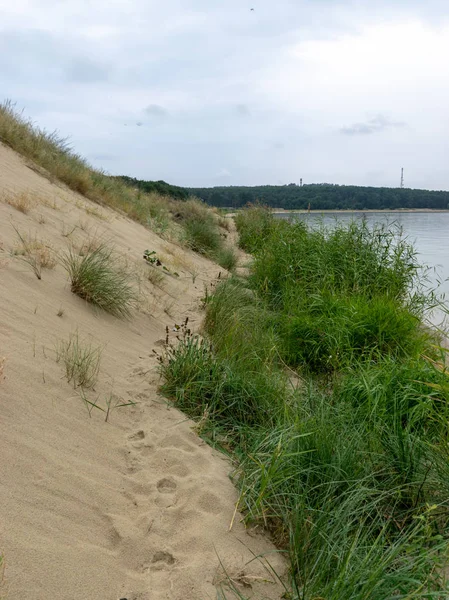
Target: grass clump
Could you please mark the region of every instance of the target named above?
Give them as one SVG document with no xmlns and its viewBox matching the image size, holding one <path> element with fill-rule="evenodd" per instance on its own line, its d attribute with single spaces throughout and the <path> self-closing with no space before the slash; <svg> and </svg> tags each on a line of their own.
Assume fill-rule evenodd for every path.
<svg viewBox="0 0 449 600">
<path fill-rule="evenodd" d="M 254 241 L 254 264 L 249 278 L 225 280 L 206 303 L 205 339 L 182 338 L 177 346 L 169 346 L 161 366 L 164 379 L 163 391 L 185 411 L 200 420 L 203 436 L 232 453 L 238 464 L 234 478 L 240 489 L 240 506 L 246 520 L 262 523 L 290 557 L 290 597 L 296 600 L 369 600 L 392 598 L 444 598 L 449 592 L 444 573 L 449 547 L 449 456 L 447 448 L 449 391 L 443 353 L 436 337 L 424 331 L 420 321 L 434 297 L 426 294 L 415 254 L 394 229 L 368 229 L 364 223 L 329 229 L 309 230 L 303 223 L 279 223 L 268 217 L 264 244 Z M 240 228 L 246 226 L 242 212 Z M 254 211 L 248 212 L 254 226 Z"/>
<path fill-rule="evenodd" d="M 184 231 L 185 241 L 186 245 L 196 252 L 208 256 L 220 249 L 222 242 L 219 231 L 219 226 L 216 216 L 205 204 L 198 200 L 194 199 L 184 201 L 177 201 L 173 209 L 175 220 L 180 223 Z"/>
<path fill-rule="evenodd" d="M 5 196 L 5 202 L 20 212 L 24 214 L 28 214 L 35 205 L 35 203 L 30 196 L 26 193 L 21 193 L 11 196 Z"/>
<path fill-rule="evenodd" d="M 252 253 L 262 248 L 275 223 L 273 215 L 270 209 L 261 205 L 251 205 L 244 211 L 239 211 L 235 217 L 235 221 L 239 234 L 239 244 L 242 249 L 248 252 Z"/>
<path fill-rule="evenodd" d="M 173 211 L 174 219 L 180 224 L 183 229 L 184 243 L 191 249 L 213 260 L 227 270 L 231 271 L 236 267 L 237 259 L 234 250 L 224 243 L 224 235 L 219 231 L 223 226 L 221 221 L 221 217 L 214 212 L 202 202 L 196 199 L 190 199 L 186 201 L 178 201 L 173 204 Z"/>
<path fill-rule="evenodd" d="M 106 243 L 102 243 L 88 247 L 82 257 L 70 248 L 61 258 L 62 263 L 69 275 L 72 292 L 97 307 L 119 318 L 125 318 L 129 317 L 136 298 L 135 292 L 131 284 L 131 280 L 124 268 L 119 265 L 114 255 L 113 248 Z"/>
<path fill-rule="evenodd" d="M 101 354 L 101 348 L 85 342 L 80 339 L 78 332 L 70 335 L 69 340 L 60 342 L 56 349 L 56 362 L 62 361 L 65 367 L 67 381 L 73 383 L 74 388 L 81 388 L 86 389 L 93 388 L 97 381 L 100 366 Z"/>
<path fill-rule="evenodd" d="M 29 235 L 25 235 L 20 232 L 19 229 L 13 226 L 19 241 L 18 246 L 14 249 L 13 254 L 28 264 L 38 279 L 42 280 L 42 269 L 54 269 L 57 263 L 56 255 L 52 247 L 35 236 L 34 238 Z"/>
<path fill-rule="evenodd" d="M 234 249 L 231 247 L 224 246 L 216 252 L 214 257 L 216 262 L 225 269 L 230 272 L 234 271 L 237 265 L 237 256 Z"/>
</svg>

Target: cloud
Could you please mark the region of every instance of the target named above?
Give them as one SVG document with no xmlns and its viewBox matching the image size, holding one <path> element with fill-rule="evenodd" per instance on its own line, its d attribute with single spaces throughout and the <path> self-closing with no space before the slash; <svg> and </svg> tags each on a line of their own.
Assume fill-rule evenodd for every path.
<svg viewBox="0 0 449 600">
<path fill-rule="evenodd" d="M 250 110 L 248 106 L 246 104 L 242 103 L 241 104 L 237 104 L 235 107 L 235 111 L 237 115 L 245 117 L 250 115 Z"/>
<path fill-rule="evenodd" d="M 382 132 L 389 129 L 393 129 L 405 127 L 405 123 L 391 120 L 387 117 L 381 114 L 379 114 L 364 122 L 355 123 L 349 126 L 342 127 L 340 130 L 341 134 L 353 136 L 360 135 L 368 135 Z"/>
<path fill-rule="evenodd" d="M 227 178 L 231 177 L 231 175 L 230 171 L 226 168 L 222 167 L 219 171 L 215 176 L 218 178 Z"/>
<path fill-rule="evenodd" d="M 157 117 L 163 117 L 167 115 L 167 112 L 165 108 L 159 105 L 155 104 L 149 104 L 145 109 L 146 114 Z"/>
<path fill-rule="evenodd" d="M 68 66 L 66 73 L 69 81 L 77 83 L 93 83 L 107 81 L 109 75 L 109 71 L 107 67 L 99 64 L 87 58 L 74 58 Z"/>
<path fill-rule="evenodd" d="M 163 3 L 134 0 L 123 2 L 72 0 L 56 3 L 51 0 L 2 2 L 0 25 L 0 65 L 2 97 L 10 97 L 25 114 L 42 127 L 69 137 L 75 150 L 88 157 L 104 151 L 116 157 L 105 164 L 117 174 L 125 172 L 139 178 L 161 179 L 182 185 L 255 184 L 275 182 L 308 181 L 396 185 L 401 166 L 406 167 L 408 186 L 425 181 L 434 187 L 449 188 L 449 142 L 441 123 L 446 123 L 449 100 L 449 16 L 446 0 L 378 0 L 258 0 L 254 13 L 239 0 L 216 3 L 205 0 L 167 0 Z M 379 111 L 364 117 L 367 107 Z"/>
</svg>

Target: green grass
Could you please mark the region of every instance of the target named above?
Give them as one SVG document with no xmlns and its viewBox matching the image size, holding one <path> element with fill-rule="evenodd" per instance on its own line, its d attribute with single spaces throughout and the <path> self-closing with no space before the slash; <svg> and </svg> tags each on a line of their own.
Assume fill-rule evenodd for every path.
<svg viewBox="0 0 449 600">
<path fill-rule="evenodd" d="M 206 303 L 205 338 L 183 337 L 178 345 L 170 346 L 161 367 L 164 378 L 163 391 L 181 408 L 200 421 L 203 436 L 232 454 L 238 464 L 233 477 L 240 490 L 240 506 L 247 522 L 261 522 L 290 557 L 291 597 L 297 600 L 447 598 L 449 593 L 443 570 L 449 555 L 449 478 L 448 423 L 449 386 L 437 338 L 424 330 L 419 322 L 434 299 L 426 293 L 414 252 L 393 229 L 368 229 L 364 223 L 313 231 L 300 224 L 279 223 L 266 218 L 272 224 L 264 231 L 265 245 L 255 242 L 253 271 L 248 279 L 234 278 L 221 284 Z M 254 221 L 254 208 L 247 217 Z M 242 212 L 240 227 L 246 218 Z"/>
<path fill-rule="evenodd" d="M 273 214 L 269 208 L 258 205 L 252 205 L 244 211 L 239 211 L 235 217 L 235 222 L 239 232 L 239 244 L 241 248 L 248 252 L 252 253 L 262 248 L 271 232 L 274 222 Z"/>
<path fill-rule="evenodd" d="M 237 256 L 235 250 L 231 247 L 222 246 L 219 250 L 215 252 L 214 256 L 214 260 L 221 266 L 230 272 L 234 272 L 237 265 Z"/>
<path fill-rule="evenodd" d="M 92 245 L 82 257 L 71 248 L 61 257 L 61 261 L 68 273 L 71 283 L 71 291 L 91 304 L 119 318 L 128 318 L 136 299 L 136 294 L 132 285 L 130 276 L 118 263 L 112 247 L 105 243 L 101 243 L 97 245 Z"/>
</svg>

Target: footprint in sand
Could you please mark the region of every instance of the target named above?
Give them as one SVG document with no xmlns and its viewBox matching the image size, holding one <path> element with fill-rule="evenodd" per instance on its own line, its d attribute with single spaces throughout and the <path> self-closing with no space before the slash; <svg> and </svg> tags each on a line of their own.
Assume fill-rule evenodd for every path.
<svg viewBox="0 0 449 600">
<path fill-rule="evenodd" d="M 167 494 L 171 494 L 175 492 L 177 488 L 177 484 L 171 479 L 167 478 L 164 478 L 157 482 L 157 488 L 160 493 Z"/>
<path fill-rule="evenodd" d="M 170 567 L 174 565 L 176 561 L 174 557 L 171 553 L 164 551 L 157 551 L 153 556 L 150 562 L 143 564 L 142 568 L 142 572 L 155 571 L 159 571 L 166 570 Z"/>
<path fill-rule="evenodd" d="M 145 432 L 142 430 L 140 430 L 135 433 L 128 436 L 128 439 L 131 441 L 136 441 L 141 440 L 145 438 Z"/>
<path fill-rule="evenodd" d="M 163 551 L 159 551 L 154 554 L 151 563 L 151 568 L 157 570 L 163 570 L 175 563 L 175 559 L 171 553 Z"/>
</svg>

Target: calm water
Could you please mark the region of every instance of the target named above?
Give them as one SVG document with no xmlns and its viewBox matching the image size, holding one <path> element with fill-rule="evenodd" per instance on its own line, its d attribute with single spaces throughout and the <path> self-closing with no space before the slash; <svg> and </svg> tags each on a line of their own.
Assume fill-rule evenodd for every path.
<svg viewBox="0 0 449 600">
<path fill-rule="evenodd" d="M 275 215 L 280 218 L 289 218 L 293 216 L 313 224 L 320 220 L 327 224 L 334 224 L 336 220 L 340 222 L 348 222 L 354 219 L 366 218 L 368 223 L 399 224 L 403 229 L 403 234 L 414 246 L 418 253 L 419 262 L 430 266 L 432 270 L 429 275 L 433 285 L 439 284 L 438 291 L 446 296 L 445 304 L 449 307 L 449 212 L 416 213 L 418 212 L 402 213 L 382 211 L 383 212 L 351 213 L 326 213 L 322 215 L 298 213 L 279 213 Z M 438 311 L 433 317 L 433 322 L 440 322 L 442 313 Z"/>
</svg>

